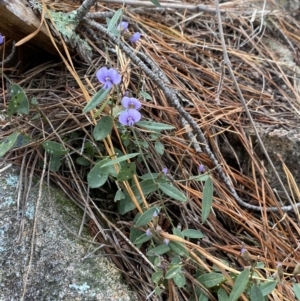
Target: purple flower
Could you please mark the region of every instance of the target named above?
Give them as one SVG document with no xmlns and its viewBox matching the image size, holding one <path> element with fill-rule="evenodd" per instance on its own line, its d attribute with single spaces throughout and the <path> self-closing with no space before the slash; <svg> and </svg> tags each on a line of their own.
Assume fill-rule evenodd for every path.
<svg viewBox="0 0 300 301">
<path fill-rule="evenodd" d="M 126 96 L 124 96 L 121 101 L 122 104 L 124 108 L 129 109 L 136 109 L 136 110 L 140 108 L 141 108 L 141 104 L 139 100 L 135 98 L 131 98 Z"/>
<path fill-rule="evenodd" d="M 130 109 L 125 111 L 124 111 L 120 114 L 119 118 L 119 122 L 123 125 L 132 126 L 141 119 L 141 115 L 140 112 L 134 109 Z"/>
<path fill-rule="evenodd" d="M 132 37 L 128 40 L 133 43 L 137 42 L 140 38 L 141 36 L 140 32 L 136 32 L 131 36 Z"/>
<path fill-rule="evenodd" d="M 147 229 L 145 234 L 148 236 L 152 235 L 151 234 L 151 230 L 149 229 Z"/>
<path fill-rule="evenodd" d="M 168 240 L 170 239 L 164 238 L 164 244 L 167 245 L 168 245 L 170 241 Z"/>
<path fill-rule="evenodd" d="M 4 42 L 4 37 L 1 33 L 0 35 L 0 44 L 1 46 Z"/>
<path fill-rule="evenodd" d="M 124 21 L 122 21 L 117 27 L 117 29 L 121 31 L 125 31 L 128 30 L 128 22 Z"/>
<path fill-rule="evenodd" d="M 162 169 L 162 172 L 166 175 L 168 172 L 168 167 L 167 169 L 166 167 Z"/>
<path fill-rule="evenodd" d="M 114 83 L 116 85 L 120 83 L 121 81 L 121 75 L 113 68 L 107 69 L 107 67 L 102 67 L 97 71 L 96 76 L 100 82 L 100 83 L 104 84 L 103 89 L 111 89 Z"/>
<path fill-rule="evenodd" d="M 157 217 L 158 216 L 158 212 L 155 210 L 153 214 L 153 217 Z"/>
<path fill-rule="evenodd" d="M 200 173 L 204 173 L 205 172 L 205 168 L 203 164 L 200 164 L 198 168 L 198 169 Z"/>
</svg>

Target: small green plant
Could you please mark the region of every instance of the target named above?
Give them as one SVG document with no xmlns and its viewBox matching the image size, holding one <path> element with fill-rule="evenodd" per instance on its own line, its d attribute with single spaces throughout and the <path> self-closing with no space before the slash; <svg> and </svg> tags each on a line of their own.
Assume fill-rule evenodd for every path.
<svg viewBox="0 0 300 301">
<path fill-rule="evenodd" d="M 114 200 L 118 205 L 119 214 L 124 215 L 130 213 L 135 215 L 131 225 L 129 238 L 132 243 L 143 252 L 153 267 L 151 279 L 154 285 L 153 294 L 160 296 L 166 292 L 170 283 L 183 291 L 190 300 L 210 300 L 210 296 L 221 301 L 236 301 L 243 294 L 253 301 L 265 301 L 267 297 L 284 278 L 282 264 L 278 266 L 274 277 L 263 278 L 265 266 L 253 259 L 249 252 L 243 247 L 240 255 L 248 265 L 240 272 L 212 256 L 201 247 L 201 241 L 206 235 L 197 229 L 184 228 L 180 225 L 174 226 L 165 206 L 165 200 L 170 200 L 175 204 L 189 205 L 189 193 L 182 188 L 181 183 L 196 182 L 201 188 L 201 223 L 206 224 L 211 213 L 214 189 L 212 171 L 206 171 L 203 164 L 198 165 L 198 174 L 192 174 L 183 179 L 177 179 L 175 171 L 163 166 L 160 170 L 149 165 L 148 149 L 152 147 L 158 156 L 165 155 L 165 147 L 162 141 L 163 134 L 175 130 L 174 126 L 144 119 L 141 112 L 142 104 L 139 100 L 126 94 L 121 96 L 118 87 L 123 79 L 117 68 L 103 66 L 96 72 L 96 76 L 102 86 L 93 96 L 83 110 L 83 114 L 87 114 L 94 110 L 96 118 L 92 132 L 93 141 L 85 141 L 81 152 L 77 152 L 76 163 L 87 168 L 87 183 L 90 189 L 97 189 L 111 182 L 115 183 L 117 188 L 114 195 Z M 7 109 L 7 118 L 12 118 L 17 114 L 28 115 L 31 107 L 38 111 L 38 102 L 33 98 L 30 104 L 24 90 L 14 83 L 10 87 L 10 99 Z M 49 156 L 49 170 L 58 171 L 62 165 L 64 157 L 72 151 L 62 142 L 47 140 L 40 143 Z M 123 10 L 118 10 L 112 18 L 107 20 L 107 30 L 119 38 L 122 36 L 132 43 L 136 43 L 142 36 L 137 32 L 129 35 L 128 22 L 120 21 Z M 27 144 L 31 139 L 17 130 L 0 142 L 0 157 L 4 156 L 8 151 Z M 160 218 L 165 217 L 172 226 L 170 233 L 161 227 Z M 151 101 L 152 97 L 147 91 L 137 91 L 140 97 Z M 300 300 L 300 285 L 294 282 L 293 289 L 296 296 Z M 117 136 L 121 150 L 115 148 L 110 136 Z M 137 169 L 138 164 L 143 164 L 146 171 L 141 174 Z M 298 264 L 293 273 L 294 278 L 300 273 Z M 154 4 L 159 5 L 159 1 L 151 0 Z M 33 118 L 41 117 L 38 112 Z M 152 196 L 155 201 L 149 202 Z"/>
</svg>

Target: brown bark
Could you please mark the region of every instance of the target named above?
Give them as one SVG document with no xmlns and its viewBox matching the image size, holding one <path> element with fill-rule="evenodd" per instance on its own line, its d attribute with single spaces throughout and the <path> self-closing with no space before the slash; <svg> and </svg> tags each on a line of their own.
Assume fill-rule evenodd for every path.
<svg viewBox="0 0 300 301">
<path fill-rule="evenodd" d="M 40 20 L 34 13 L 29 5 L 26 0 L 0 0 L 0 32 L 7 37 L 12 39 L 17 42 L 32 33 L 38 28 L 40 24 Z M 47 31 L 44 25 L 43 25 L 37 35 L 28 42 L 31 46 L 37 47 L 47 51 L 53 54 L 57 53 L 50 39 L 47 34 Z"/>
</svg>

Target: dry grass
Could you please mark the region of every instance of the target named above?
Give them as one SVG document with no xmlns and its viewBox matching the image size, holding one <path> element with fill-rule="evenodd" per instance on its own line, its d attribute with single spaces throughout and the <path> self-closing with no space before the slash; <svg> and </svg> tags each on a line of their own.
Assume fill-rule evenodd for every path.
<svg viewBox="0 0 300 301">
<path fill-rule="evenodd" d="M 185 262 L 185 275 L 194 284 L 192 275 L 199 266 L 210 272 L 213 262 L 226 274 L 230 271 L 239 272 L 246 264 L 239 256 L 243 243 L 254 258 L 264 263 L 266 268 L 261 271 L 261 278 L 273 275 L 277 262 L 282 262 L 285 272 L 285 281 L 269 296 L 269 300 L 294 300 L 291 284 L 291 272 L 299 260 L 298 244 L 300 232 L 297 217 L 294 212 L 266 212 L 266 208 L 281 206 L 266 177 L 263 162 L 257 154 L 257 146 L 248 120 L 231 78 L 222 62 L 223 51 L 218 34 L 218 28 L 215 16 L 207 13 L 197 13 L 182 9 L 155 12 L 151 10 L 127 8 L 124 15 L 143 32 L 143 37 L 136 50 L 146 55 L 164 72 L 170 82 L 169 87 L 179 93 L 184 109 L 192 116 L 204 133 L 213 153 L 239 195 L 244 201 L 261 207 L 261 212 L 256 212 L 240 206 L 219 177 L 218 172 L 212 171 L 215 191 L 212 211 L 207 222 L 201 225 L 202 187 L 198 182 L 182 182 L 180 186 L 190 199 L 186 205 L 164 198 L 164 206 L 174 225 L 201 230 L 206 236 L 198 245 L 186 242 L 192 259 Z M 66 61 L 61 63 L 46 63 L 30 70 L 21 77 L 10 77 L 22 86 L 30 97 L 35 96 L 39 103 L 38 108 L 32 107 L 28 117 L 15 117 L 10 121 L 1 121 L 2 137 L 9 135 L 16 129 L 32 138 L 32 143 L 23 148 L 9 153 L 6 159 L 22 165 L 26 174 L 25 166 L 32 165 L 36 156 L 43 161 L 43 151 L 40 145 L 43 140 L 53 140 L 62 142 L 72 151 L 65 159 L 65 166 L 57 173 L 48 172 L 50 179 L 64 190 L 89 216 L 88 223 L 92 234 L 100 241 L 109 245 L 105 250 L 143 300 L 154 289 L 151 280 L 152 268 L 127 241 L 134 214 L 118 215 L 108 186 L 89 196 L 86 179 L 87 169 L 74 164 L 73 159 L 81 155 L 82 141 L 93 141 L 92 130 L 97 118 L 90 114 L 83 115 L 82 110 L 89 96 L 100 87 L 94 75 L 95 71 L 108 63 L 119 67 L 123 77 L 121 91 L 129 90 L 137 96 L 141 87 L 152 96 L 153 101 L 143 101 L 142 118 L 175 125 L 176 131 L 162 135 L 161 140 L 165 147 L 165 154 L 159 157 L 151 147 L 147 150 L 149 155 L 148 163 L 153 172 L 158 172 L 167 165 L 176 181 L 197 173 L 197 166 L 202 163 L 212 169 L 215 167 L 205 152 L 196 152 L 187 133 L 191 131 L 189 126 L 183 126 L 178 112 L 168 101 L 166 95 L 122 52 L 117 55 L 111 50 L 117 49 L 107 38 L 101 37 L 83 24 L 80 30 L 88 40 L 95 54 L 91 65 L 76 61 L 74 69 L 65 54 Z M 275 41 L 294 52 L 296 65 L 300 48 L 299 22 L 287 13 L 276 11 L 265 14 L 263 27 L 258 13 L 252 20 L 253 7 L 236 1 L 224 4 L 221 8 L 228 11 L 223 16 L 223 25 L 228 54 L 238 83 L 256 124 L 266 130 L 274 126 L 297 128 L 300 109 L 297 82 L 297 73 L 280 62 L 278 53 L 270 47 L 270 41 Z M 105 143 L 105 149 L 102 153 L 113 154 L 113 147 L 122 148 L 119 135 L 116 129 Z M 184 291 L 179 290 L 169 281 L 168 300 L 187 300 Z M 50 0 L 52 9 L 71 11 L 77 7 L 73 1 L 55 4 Z M 166 217 L 161 217 L 164 238 L 171 232 L 171 226 Z M 146 206 L 155 203 L 156 195 L 146 199 Z M 137 169 L 140 175 L 147 171 L 141 162 Z M 148 139 L 147 132 L 138 131 L 139 138 Z M 98 11 L 108 11 L 105 6 L 98 5 Z M 121 6 L 110 4 L 110 9 L 115 10 Z M 223 265 L 222 260 L 228 261 L 230 268 Z M 128 182 L 121 185 L 128 190 Z M 39 112 L 40 118 L 31 118 Z M 39 172 L 40 168 L 37 164 L 33 167 Z M 211 294 L 209 300 L 217 300 Z M 105 232 L 107 241 L 100 233 Z M 2 98 L 7 93 L 2 90 Z"/>
</svg>

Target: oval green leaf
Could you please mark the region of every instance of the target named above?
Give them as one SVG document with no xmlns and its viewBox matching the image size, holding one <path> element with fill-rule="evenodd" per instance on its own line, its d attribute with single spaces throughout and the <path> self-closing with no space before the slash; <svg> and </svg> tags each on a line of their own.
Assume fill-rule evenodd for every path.
<svg viewBox="0 0 300 301">
<path fill-rule="evenodd" d="M 16 84 L 12 84 L 10 87 L 10 92 L 11 98 L 8 107 L 8 115 L 11 116 L 17 112 L 20 114 L 28 114 L 29 112 L 29 104 L 28 99 L 26 94 L 22 88 Z"/>
<path fill-rule="evenodd" d="M 202 223 L 205 223 L 210 213 L 212 205 L 213 197 L 213 182 L 210 176 L 206 181 L 204 185 L 203 191 L 202 208 L 202 213 L 201 215 Z"/>
<path fill-rule="evenodd" d="M 135 124 L 141 127 L 145 128 L 149 130 L 161 131 L 164 130 L 171 130 L 175 129 L 175 127 L 167 124 L 155 122 L 147 121 L 140 121 Z"/>
<path fill-rule="evenodd" d="M 156 141 L 155 144 L 155 149 L 158 154 L 163 155 L 164 153 L 164 146 L 160 141 Z"/>
<path fill-rule="evenodd" d="M 263 283 L 259 285 L 261 291 L 264 297 L 265 296 L 266 296 L 272 292 L 275 288 L 277 284 L 277 282 L 272 280 L 273 281 L 270 281 Z"/>
<path fill-rule="evenodd" d="M 226 280 L 226 279 L 223 274 L 214 272 L 210 272 L 212 273 L 209 273 L 202 275 L 196 279 L 201 283 L 201 284 L 207 288 L 211 288 L 216 286 L 220 284 L 221 283 Z"/>
<path fill-rule="evenodd" d="M 42 143 L 43 148 L 50 154 L 56 156 L 64 155 L 68 153 L 69 151 L 69 149 L 67 149 L 61 144 L 57 142 L 53 141 L 46 141 Z"/>
<path fill-rule="evenodd" d="M 298 283 L 294 283 L 293 286 L 293 290 L 295 294 L 297 299 L 300 300 L 300 284 Z"/>
<path fill-rule="evenodd" d="M 134 242 L 135 245 L 139 245 L 150 240 L 151 240 L 151 239 L 153 235 L 151 234 L 152 235 L 147 235 L 145 232 L 144 234 L 138 237 Z"/>
<path fill-rule="evenodd" d="M 162 278 L 163 276 L 163 272 L 161 271 L 156 271 L 158 272 L 154 272 L 151 277 L 151 278 L 154 283 L 158 283 Z"/>
<path fill-rule="evenodd" d="M 194 238 L 196 239 L 203 238 L 204 236 L 202 232 L 198 230 L 191 229 L 187 229 L 183 231 L 182 232 L 183 236 L 190 238 Z"/>
<path fill-rule="evenodd" d="M 50 170 L 54 172 L 58 171 L 61 165 L 61 160 L 59 155 L 51 155 L 50 160 L 49 166 Z"/>
<path fill-rule="evenodd" d="M 120 9 L 116 11 L 112 18 L 109 22 L 107 29 L 108 32 L 112 32 L 111 31 L 114 27 L 120 18 L 122 14 L 122 8 L 120 8 Z"/>
<path fill-rule="evenodd" d="M 118 190 L 115 195 L 114 200 L 114 202 L 119 201 L 125 198 L 125 196 L 123 192 L 121 191 L 123 190 Z"/>
<path fill-rule="evenodd" d="M 109 89 L 102 89 L 96 93 L 89 102 L 83 110 L 84 115 L 85 114 L 96 107 L 99 104 L 106 98 L 110 91 Z"/>
<path fill-rule="evenodd" d="M 185 256 L 188 257 L 189 255 L 189 254 L 185 246 L 181 243 L 171 241 L 168 246 L 169 246 L 172 251 L 181 256 Z"/>
<path fill-rule="evenodd" d="M 177 274 L 181 272 L 181 266 L 174 266 L 172 267 L 166 272 L 165 279 L 170 279 L 174 278 Z"/>
<path fill-rule="evenodd" d="M 124 163 L 121 168 L 117 176 L 117 181 L 126 181 L 131 179 L 136 172 L 136 164 L 133 162 L 129 162 L 131 163 L 124 162 Z"/>
<path fill-rule="evenodd" d="M 199 181 L 203 182 L 207 181 L 210 176 L 208 174 L 204 174 L 204 175 L 193 176 L 189 177 L 189 179 L 187 180 L 192 181 Z"/>
<path fill-rule="evenodd" d="M 107 182 L 109 172 L 108 168 L 103 168 L 103 166 L 108 160 L 109 159 L 106 159 L 102 160 L 95 165 L 89 173 L 87 177 L 89 187 L 92 188 L 96 188 L 100 187 L 105 184 L 106 180 Z"/>
<path fill-rule="evenodd" d="M 5 138 L 0 145 L 0 157 L 4 156 L 15 144 L 15 143 L 17 140 L 19 134 L 18 132 L 14 132 L 14 133 Z"/>
<path fill-rule="evenodd" d="M 175 235 L 181 238 L 185 238 L 184 237 L 180 229 L 176 228 L 174 228 L 172 229 L 173 235 Z"/>
<path fill-rule="evenodd" d="M 102 140 L 105 138 L 110 134 L 113 127 L 113 121 L 111 117 L 109 116 L 104 116 L 98 121 L 96 126 L 93 131 L 93 136 L 95 140 L 100 141 L 98 140 Z"/>
<path fill-rule="evenodd" d="M 166 253 L 171 250 L 170 249 L 168 245 L 164 244 L 160 245 L 152 249 L 151 249 L 147 252 L 147 256 L 156 256 L 161 255 Z"/>
<path fill-rule="evenodd" d="M 105 167 L 110 166 L 127 160 L 131 158 L 135 157 L 140 154 L 138 153 L 134 153 L 130 154 L 124 155 L 112 160 L 110 160 L 105 164 L 102 166 Z"/>
<path fill-rule="evenodd" d="M 159 209 L 160 208 L 155 207 L 151 207 L 153 208 L 150 208 L 141 215 L 140 216 L 137 220 L 136 223 L 136 227 L 140 227 L 148 224 L 153 218 L 153 215 L 155 211 L 158 215 Z"/>
<path fill-rule="evenodd" d="M 173 199 L 183 202 L 186 202 L 187 200 L 186 196 L 178 189 L 172 185 L 167 183 L 158 183 L 158 187 L 167 195 Z"/>
<path fill-rule="evenodd" d="M 249 280 L 250 272 L 250 268 L 245 268 L 241 273 L 236 279 L 233 287 L 231 292 L 229 296 L 229 301 L 234 301 L 238 300 L 238 299 L 245 290 L 248 284 Z"/>
<path fill-rule="evenodd" d="M 221 301 L 228 301 L 228 296 L 226 292 L 223 288 L 220 288 L 217 293 L 218 295 L 218 300 Z"/>
<path fill-rule="evenodd" d="M 260 289 L 256 284 L 252 284 L 250 291 L 250 300 L 253 301 L 264 301 L 264 297 Z"/>
<path fill-rule="evenodd" d="M 174 283 L 178 286 L 177 287 L 181 288 L 185 286 L 186 282 L 186 278 L 184 276 L 180 271 L 178 274 L 173 277 L 173 279 Z"/>
</svg>

